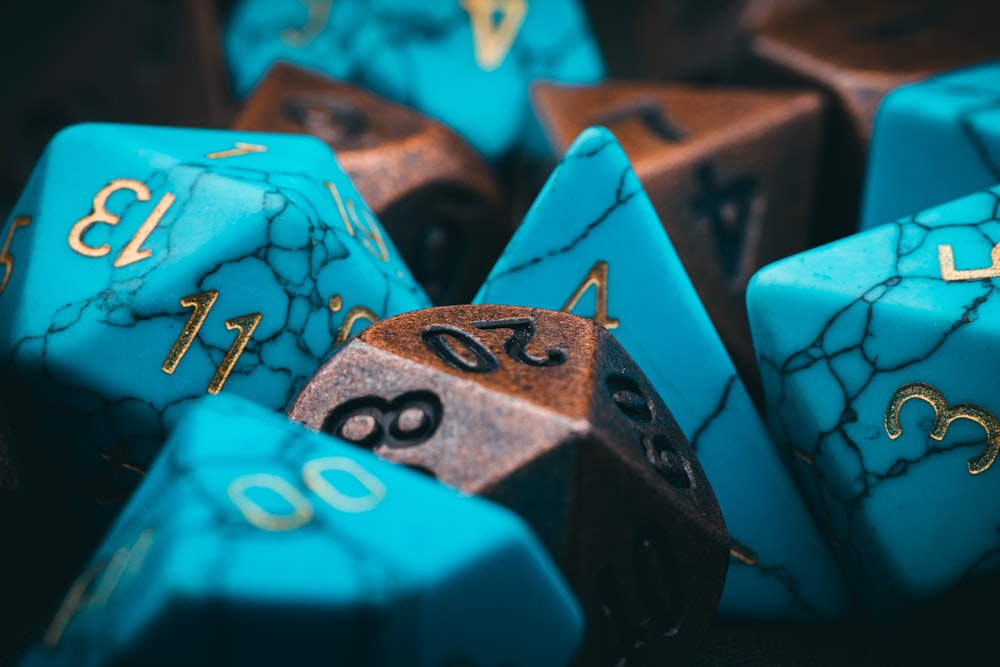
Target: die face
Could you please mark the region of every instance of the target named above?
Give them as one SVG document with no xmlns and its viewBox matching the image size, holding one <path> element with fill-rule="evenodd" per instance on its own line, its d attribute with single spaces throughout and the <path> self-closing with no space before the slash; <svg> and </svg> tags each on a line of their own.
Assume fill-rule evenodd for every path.
<svg viewBox="0 0 1000 667">
<path fill-rule="evenodd" d="M 888 615 L 995 571 L 996 534 L 987 514 L 997 504 L 997 492 L 989 483 L 995 443 L 997 404 L 987 370 L 996 354 L 995 286 L 989 260 L 1000 231 L 996 216 L 1000 194 L 989 190 L 779 262 L 758 273 L 748 294 L 755 343 L 760 355 L 771 425 L 777 439 L 794 453 L 802 481 L 856 587 L 873 610 Z"/>
<path fill-rule="evenodd" d="M 55 498 L 89 498 L 87 503 L 71 502 L 82 515 L 101 515 L 125 498 L 157 451 L 164 432 L 191 398 L 225 389 L 278 410 L 331 348 L 366 324 L 388 314 L 426 306 L 426 297 L 413 281 L 394 248 L 323 144 L 306 137 L 86 124 L 68 130 L 55 139 L 3 232 L 5 268 L 0 317 L 9 324 L 3 332 L 2 376 L 16 405 L 14 433 L 36 431 L 22 454 L 44 480 L 64 488 Z M 93 166 L 85 171 L 69 167 L 83 158 Z"/>
<path fill-rule="evenodd" d="M 815 94 L 667 85 L 613 83 L 594 87 L 575 87 L 540 84 L 532 88 L 533 102 L 555 148 L 562 154 L 582 131 L 593 125 L 606 125 L 621 143 L 718 331 L 744 378 L 757 385 L 756 366 L 745 310 L 745 286 L 755 270 L 768 263 L 804 249 L 813 200 L 821 127 L 821 102 Z"/>
<path fill-rule="evenodd" d="M 161 457 L 77 582 L 25 664 L 171 664 L 180 660 L 203 664 L 264 664 L 283 655 L 311 661 L 332 653 L 351 663 L 441 665 L 462 656 L 479 664 L 566 664 L 581 630 L 578 608 L 526 528 L 508 512 L 473 498 L 464 498 L 421 476 L 381 461 L 344 443 L 308 431 L 245 400 L 215 396 L 198 402 L 176 427 Z M 452 634 L 450 619 L 473 616 L 481 627 Z M 524 641 L 500 642 L 506 634 Z"/>
<path fill-rule="evenodd" d="M 491 161 L 516 148 L 530 120 L 527 87 L 532 79 L 543 78 L 575 82 L 596 81 L 603 77 L 603 64 L 588 30 L 584 13 L 574 0 L 530 4 L 522 0 L 465 0 L 461 2 L 431 4 L 410 0 L 406 2 L 360 2 L 287 4 L 281 7 L 262 0 L 247 0 L 236 6 L 226 31 L 226 49 L 236 96 L 245 97 L 273 62 L 283 59 L 337 78 L 355 81 L 388 98 L 408 104 L 446 123 Z M 470 99 L 475 105 L 475 113 L 469 113 Z"/>
<path fill-rule="evenodd" d="M 859 228 L 867 229 L 993 186 L 1000 178 L 1000 114 L 996 109 L 1000 96 L 1000 64 L 990 63 L 937 76 L 893 91 L 883 101 L 876 116 L 866 175 L 865 196 Z M 932 156 L 935 167 L 933 171 L 926 167 L 928 154 Z"/>
<path fill-rule="evenodd" d="M 400 250 L 405 261 L 435 304 L 466 302 L 471 297 L 508 236 L 500 187 L 490 167 L 464 140 L 443 125 L 415 111 L 379 97 L 359 87 L 320 76 L 280 62 L 272 68 L 251 95 L 235 123 L 235 129 L 307 133 L 319 137 L 331 147 L 363 197 Z"/>
<path fill-rule="evenodd" d="M 518 303 L 590 316 L 605 326 L 643 370 L 689 440 L 709 477 L 729 529 L 733 558 L 719 611 L 726 616 L 801 619 L 838 616 L 846 612 L 848 601 L 841 579 L 822 539 L 772 445 L 658 218 L 620 147 L 607 130 L 587 130 L 564 157 L 477 296 L 476 303 Z"/>
</svg>

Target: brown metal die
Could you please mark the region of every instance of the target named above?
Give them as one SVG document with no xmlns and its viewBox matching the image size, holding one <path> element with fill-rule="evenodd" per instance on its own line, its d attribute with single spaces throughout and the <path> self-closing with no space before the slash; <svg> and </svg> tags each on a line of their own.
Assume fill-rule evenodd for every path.
<svg viewBox="0 0 1000 667">
<path fill-rule="evenodd" d="M 556 152 L 563 152 L 585 127 L 602 123 L 616 135 L 630 159 L 707 310 L 749 388 L 754 391 L 759 381 L 745 305 L 745 289 L 750 278 L 759 267 L 804 249 L 813 205 L 823 119 L 821 100 L 817 94 L 663 84 L 611 83 L 593 87 L 574 87 L 543 84 L 532 88 L 533 104 Z M 710 188 L 722 192 L 737 186 L 744 201 L 718 208 L 722 229 L 700 207 Z M 720 244 L 731 245 L 734 260 L 726 262 Z M 739 228 L 741 221 L 744 231 L 728 238 L 729 222 Z"/>
<path fill-rule="evenodd" d="M 610 664 L 637 639 L 646 643 L 641 664 L 662 664 L 669 658 L 680 664 L 691 661 L 717 606 L 728 563 L 728 542 L 720 511 L 699 463 L 664 405 L 640 370 L 602 326 L 585 318 L 543 310 L 501 306 L 458 306 L 407 313 L 375 324 L 347 343 L 318 370 L 290 406 L 288 416 L 315 429 L 337 432 L 339 423 L 329 423 L 339 407 L 367 396 L 401 408 L 407 397 L 429 391 L 441 401 L 440 421 L 424 440 L 411 446 L 368 443 L 381 457 L 428 471 L 444 483 L 470 493 L 483 495 L 522 514 L 557 560 L 586 609 L 589 631 L 578 665 Z M 421 337 L 439 324 L 471 334 L 500 362 L 493 372 L 468 372 L 446 362 Z M 518 362 L 505 348 L 515 329 L 482 329 L 483 321 L 531 318 L 538 329 L 522 349 L 541 366 Z M 598 586 L 611 587 L 618 600 L 598 600 Z M 451 338 L 452 349 L 463 354 L 466 363 L 480 363 Z M 644 581 L 634 584 L 636 562 Z M 649 610 L 652 600 L 668 608 Z"/>
<path fill-rule="evenodd" d="M 330 145 L 364 199 L 384 226 L 410 269 L 437 305 L 470 301 L 510 235 L 501 190 L 489 165 L 456 133 L 438 122 L 411 109 L 385 100 L 362 88 L 315 74 L 285 63 L 275 64 L 251 95 L 234 124 L 234 129 L 303 133 L 313 134 Z"/>
<path fill-rule="evenodd" d="M 741 77 L 754 82 L 804 84 L 824 89 L 833 103 L 817 202 L 816 226 L 811 244 L 823 243 L 855 232 L 857 225 L 863 175 L 874 114 L 884 95 L 894 88 L 946 70 L 1000 57 L 1000 41 L 996 40 L 995 27 L 1000 21 L 1000 4 L 973 0 L 940 0 L 871 2 L 867 0 L 844 0 L 839 2 L 819 3 L 772 17 L 761 25 L 751 43 L 747 71 Z"/>
</svg>

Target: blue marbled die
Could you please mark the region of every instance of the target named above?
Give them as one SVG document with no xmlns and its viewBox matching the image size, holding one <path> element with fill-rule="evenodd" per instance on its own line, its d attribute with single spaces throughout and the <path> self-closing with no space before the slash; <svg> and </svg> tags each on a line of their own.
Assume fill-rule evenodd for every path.
<svg viewBox="0 0 1000 667">
<path fill-rule="evenodd" d="M 756 274 L 748 291 L 750 319 L 762 369 L 771 429 L 779 443 L 795 452 L 803 482 L 858 593 L 878 615 L 888 616 L 1000 569 L 1000 487 L 991 463 L 1000 439 L 996 370 L 1000 361 L 1000 294 L 996 277 L 1000 275 L 1000 189 L 979 193 L 775 263 Z"/>
<path fill-rule="evenodd" d="M 917 83 L 897 88 L 883 99 L 876 115 L 869 155 L 860 228 L 867 229 L 986 188 L 1000 184 L 1000 62 L 992 62 L 939 75 Z"/>
<path fill-rule="evenodd" d="M 724 616 L 763 619 L 810 620 L 840 616 L 847 611 L 848 599 L 833 561 L 751 403 L 716 332 L 632 167 L 614 136 L 602 127 L 587 129 L 567 151 L 473 302 L 535 306 L 590 316 L 606 326 L 647 375 L 696 451 L 717 497 L 733 543 L 733 555 L 719 611 Z"/>
<path fill-rule="evenodd" d="M 277 664 L 410 665 L 550 666 L 567 664 L 581 638 L 583 617 L 571 593 L 526 525 L 509 511 L 473 497 L 464 496 L 403 466 L 387 463 L 345 442 L 309 430 L 242 398 L 221 396 L 199 399 L 172 431 L 162 454 L 72 588 L 23 665 L 273 665 Z"/>
<path fill-rule="evenodd" d="M 572 83 L 592 83 L 604 78 L 604 66 L 578 0 L 449 0 L 441 3 L 418 0 L 366 0 L 308 1 L 243 0 L 236 6 L 225 32 L 224 45 L 236 96 L 247 96 L 273 63 L 282 60 L 366 86 L 381 95 L 434 116 L 457 131 L 488 159 L 495 160 L 515 148 L 524 148 L 524 137 L 534 138 L 530 149 L 543 152 L 543 138 L 530 110 L 528 87 L 534 79 L 548 79 Z"/>
<path fill-rule="evenodd" d="M 311 137 L 117 125 L 94 124 L 70 127 L 53 139 L 0 235 L 4 259 L 0 299 L 0 382 L 13 404 L 11 426 L 32 449 L 18 452 L 19 458 L 69 506 L 62 509 L 104 523 L 155 455 L 165 431 L 192 398 L 219 390 L 247 397 L 271 409 L 282 409 L 340 338 L 376 319 L 429 305 L 427 299 L 326 145 Z M 80 531 L 95 536 L 86 520 Z"/>
</svg>

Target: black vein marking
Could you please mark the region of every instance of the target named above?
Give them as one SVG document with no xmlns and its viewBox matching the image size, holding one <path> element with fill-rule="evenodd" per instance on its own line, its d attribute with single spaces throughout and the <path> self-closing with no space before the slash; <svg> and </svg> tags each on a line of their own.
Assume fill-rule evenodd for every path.
<svg viewBox="0 0 1000 667">
<path fill-rule="evenodd" d="M 697 452 L 698 446 L 705 431 L 709 429 L 718 417 L 725 413 L 728 407 L 728 403 L 733 388 L 738 380 L 738 378 L 734 373 L 727 381 L 720 397 L 713 410 L 702 422 L 693 433 L 689 440 L 693 450 Z"/>
</svg>

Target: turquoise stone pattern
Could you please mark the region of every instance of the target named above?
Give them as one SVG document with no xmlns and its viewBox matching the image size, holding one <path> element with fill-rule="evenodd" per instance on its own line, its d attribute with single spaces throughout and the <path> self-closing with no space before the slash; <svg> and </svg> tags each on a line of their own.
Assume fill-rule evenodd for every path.
<svg viewBox="0 0 1000 667">
<path fill-rule="evenodd" d="M 801 479 L 855 589 L 875 615 L 887 617 L 1000 569 L 1000 470 L 992 469 L 1000 438 L 1000 400 L 996 380 L 1000 356 L 1000 188 L 975 194 L 775 263 L 758 272 L 750 284 L 748 296 L 750 319 L 762 370 L 771 430 L 780 444 L 794 453 Z"/>
<path fill-rule="evenodd" d="M 733 553 L 719 611 L 724 616 L 763 619 L 810 620 L 843 615 L 849 603 L 838 571 L 751 403 L 718 336 L 631 165 L 616 139 L 604 128 L 590 128 L 579 137 L 560 162 L 480 290 L 474 302 L 532 306 L 566 311 L 595 319 L 607 327 L 648 376 L 694 448 L 716 493 L 733 544 Z"/>
<path fill-rule="evenodd" d="M 604 78 L 604 65 L 578 0 L 449 0 L 429 2 L 425 0 L 243 0 L 235 6 L 223 40 L 235 95 L 240 98 L 247 96 L 273 63 L 281 60 L 362 85 L 387 98 L 406 104 L 438 119 L 453 128 L 488 159 L 494 160 L 521 146 L 523 135 L 535 138 L 529 150 L 540 152 L 544 141 L 530 108 L 528 90 L 531 80 L 546 79 L 569 83 L 594 83 Z"/>
<path fill-rule="evenodd" d="M 307 429 L 244 399 L 223 396 L 202 398 L 177 424 L 152 470 L 67 595 L 41 639 L 22 665 L 238 665 L 323 664 L 379 666 L 518 665 L 546 667 L 568 664 L 582 635 L 582 615 L 571 593 L 529 529 L 511 512 L 485 501 L 457 493 L 415 471 L 386 462 L 343 441 Z"/>
<path fill-rule="evenodd" d="M 921 82 L 898 88 L 885 97 L 876 115 L 870 151 L 860 229 L 868 229 L 1000 184 L 1000 62 L 993 62 L 936 76 Z"/>
<path fill-rule="evenodd" d="M 70 127 L 52 140 L 0 235 L 3 262 L 0 266 L 0 381 L 13 403 L 11 426 L 31 448 L 17 453 L 34 478 L 52 487 L 50 497 L 93 540 L 97 534 L 81 515 L 104 527 L 157 453 L 165 432 L 193 398 L 223 390 L 280 411 L 340 339 L 377 319 L 430 305 L 329 149 L 321 141 L 303 136 L 97 124 Z"/>
</svg>

